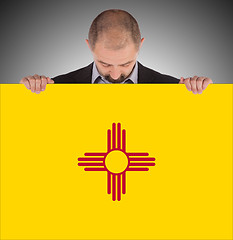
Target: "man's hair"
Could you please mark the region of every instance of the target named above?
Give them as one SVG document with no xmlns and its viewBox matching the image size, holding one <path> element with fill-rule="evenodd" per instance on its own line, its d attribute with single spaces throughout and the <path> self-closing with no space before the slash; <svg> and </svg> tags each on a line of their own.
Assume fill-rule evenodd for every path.
<svg viewBox="0 0 233 240">
<path fill-rule="evenodd" d="M 96 43 L 102 35 L 103 33 L 107 33 L 114 30 L 118 30 L 119 33 L 126 37 L 125 41 L 122 42 L 116 46 L 116 44 L 111 47 L 111 48 L 118 49 L 124 47 L 126 43 L 131 39 L 129 39 L 130 37 L 134 44 L 135 42 L 136 49 L 139 49 L 141 40 L 141 35 L 140 30 L 138 24 L 136 20 L 132 15 L 127 12 L 123 10 L 115 9 L 111 9 L 103 12 L 98 15 L 94 20 L 91 25 L 88 36 L 91 49 L 94 50 Z M 118 38 L 118 36 L 115 37 Z"/>
</svg>

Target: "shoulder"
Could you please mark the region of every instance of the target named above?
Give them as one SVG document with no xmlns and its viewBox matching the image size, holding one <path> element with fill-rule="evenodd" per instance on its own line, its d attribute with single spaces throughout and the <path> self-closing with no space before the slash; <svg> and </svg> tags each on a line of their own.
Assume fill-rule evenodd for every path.
<svg viewBox="0 0 233 240">
<path fill-rule="evenodd" d="M 66 84 L 75 83 L 91 83 L 92 70 L 93 64 L 92 62 L 91 64 L 87 66 L 77 70 L 70 72 L 66 74 L 60 75 L 53 78 L 51 79 L 56 83 L 62 83 Z"/>
<path fill-rule="evenodd" d="M 153 83 L 166 84 L 175 83 L 179 83 L 179 79 L 176 78 L 168 75 L 162 74 L 154 70 L 144 66 L 140 63 L 138 61 L 139 73 L 139 83 Z"/>
</svg>

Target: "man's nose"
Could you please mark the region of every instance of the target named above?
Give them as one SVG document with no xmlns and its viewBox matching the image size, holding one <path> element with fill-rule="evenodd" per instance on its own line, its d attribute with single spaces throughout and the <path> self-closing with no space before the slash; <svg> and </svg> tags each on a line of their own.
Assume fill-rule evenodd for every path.
<svg viewBox="0 0 233 240">
<path fill-rule="evenodd" d="M 110 73 L 110 76 L 115 80 L 116 80 L 121 76 L 121 72 L 118 70 L 114 68 L 113 68 Z"/>
</svg>

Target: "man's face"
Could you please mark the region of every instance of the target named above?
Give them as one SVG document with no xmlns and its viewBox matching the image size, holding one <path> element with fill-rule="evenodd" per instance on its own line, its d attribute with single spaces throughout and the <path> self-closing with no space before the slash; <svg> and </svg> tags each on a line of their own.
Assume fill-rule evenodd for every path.
<svg viewBox="0 0 233 240">
<path fill-rule="evenodd" d="M 125 47 L 116 50 L 110 49 L 112 48 L 106 47 L 105 41 L 100 41 L 96 43 L 95 48 L 92 52 L 97 68 L 99 72 L 104 78 L 110 82 L 115 83 L 120 83 L 124 81 L 131 73 L 132 72 L 136 62 L 139 50 L 138 48 L 137 50 L 134 43 L 130 41 Z"/>
</svg>

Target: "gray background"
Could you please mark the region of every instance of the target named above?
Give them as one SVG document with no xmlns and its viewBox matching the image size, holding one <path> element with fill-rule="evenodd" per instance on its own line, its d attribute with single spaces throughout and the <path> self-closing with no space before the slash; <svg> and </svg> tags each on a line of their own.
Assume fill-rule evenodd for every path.
<svg viewBox="0 0 233 240">
<path fill-rule="evenodd" d="M 138 21 L 142 35 L 145 40 L 138 59 L 142 64 L 155 70 L 175 77 L 208 76 L 216 83 L 233 83 L 232 75 L 233 51 L 232 47 L 233 37 L 233 18 L 231 1 L 218 1 L 204 0 L 200 1 L 178 0 L 172 1 L 164 0 L 154 1 L 146 0 L 118 1 L 90 0 L 86 1 L 72 0 L 43 0 L 37 1 L 20 0 L 14 1 L 0 1 L 1 13 L 0 17 L 1 33 L 0 45 L 1 51 L 1 76 L 0 83 L 18 83 L 24 76 L 37 74 L 51 77 L 70 72 L 85 66 L 92 62 L 92 56 L 85 42 L 89 28 L 94 18 L 102 11 L 112 8 L 123 9 L 130 12 Z"/>
</svg>

